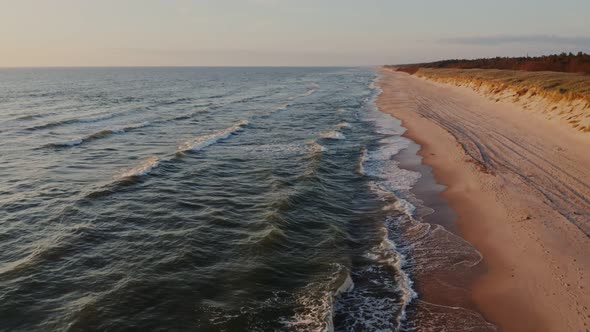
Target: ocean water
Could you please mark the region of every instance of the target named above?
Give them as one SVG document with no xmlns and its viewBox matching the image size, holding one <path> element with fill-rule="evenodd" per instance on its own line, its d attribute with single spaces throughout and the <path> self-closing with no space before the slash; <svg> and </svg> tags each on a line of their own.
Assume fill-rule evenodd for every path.
<svg viewBox="0 0 590 332">
<path fill-rule="evenodd" d="M 376 110 L 376 72 L 370 68 L 82 68 L 78 69 L 0 69 L 0 273 L 0 330 L 118 331 L 122 330 L 177 331 L 386 331 L 419 329 L 410 312 L 416 295 L 411 283 L 417 269 L 447 265 L 449 256 L 424 254 L 424 245 L 441 246 L 425 240 L 431 233 L 445 231 L 419 222 L 416 209 L 424 209 L 410 191 L 421 174 L 400 168 L 392 158 L 408 145 L 399 121 Z M 476 264 L 481 258 L 471 250 L 458 250 L 461 264 Z"/>
</svg>

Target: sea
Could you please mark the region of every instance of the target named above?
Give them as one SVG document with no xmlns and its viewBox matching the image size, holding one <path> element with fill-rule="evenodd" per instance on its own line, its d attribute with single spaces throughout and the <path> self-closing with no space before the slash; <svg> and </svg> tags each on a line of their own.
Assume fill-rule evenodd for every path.
<svg viewBox="0 0 590 332">
<path fill-rule="evenodd" d="M 474 266 L 482 259 L 478 252 L 442 227 L 421 222 L 422 217 L 432 212 L 412 191 L 422 173 L 402 168 L 395 156 L 411 145 L 399 120 L 380 112 L 375 103 L 380 91 L 375 82 L 379 75 L 374 68 L 21 68 L 0 70 L 0 331 L 436 331 L 454 309 L 420 321 L 419 298 L 414 282 L 417 274 L 460 264 Z M 444 250 L 452 241 L 455 251 Z M 479 319 L 478 326 L 492 327 Z"/>
</svg>

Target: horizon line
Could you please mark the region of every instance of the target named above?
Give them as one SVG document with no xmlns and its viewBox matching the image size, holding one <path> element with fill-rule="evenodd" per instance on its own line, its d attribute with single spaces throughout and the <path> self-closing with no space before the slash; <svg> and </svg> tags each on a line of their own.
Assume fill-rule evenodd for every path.
<svg viewBox="0 0 590 332">
<path fill-rule="evenodd" d="M 386 64 L 380 64 L 376 65 L 213 65 L 209 66 L 205 65 L 128 65 L 94 65 L 72 66 L 0 66 L 0 69 L 64 69 L 71 68 L 73 69 L 78 68 L 82 69 L 83 68 L 342 68 L 365 67 L 377 67 L 386 66 Z"/>
</svg>

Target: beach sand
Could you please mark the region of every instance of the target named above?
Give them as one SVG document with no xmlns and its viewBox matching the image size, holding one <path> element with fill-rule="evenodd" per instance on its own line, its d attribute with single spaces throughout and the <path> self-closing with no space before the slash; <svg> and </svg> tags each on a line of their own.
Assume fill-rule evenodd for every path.
<svg viewBox="0 0 590 332">
<path fill-rule="evenodd" d="M 549 121 L 541 115 L 504 102 L 495 103 L 467 88 L 434 83 L 404 73 L 382 70 L 379 85 L 383 90 L 377 102 L 380 110 L 398 117 L 407 131 L 404 135 L 420 144 L 423 163 L 432 167 L 435 181 L 447 187 L 441 195 L 454 212 L 443 211 L 444 218 L 453 218 L 456 231 L 479 250 L 484 257 L 480 271 L 469 283 L 469 303 L 487 319 L 498 326 L 501 331 L 590 331 L 590 283 L 586 274 L 590 265 L 590 135 L 572 130 L 568 126 Z M 443 304 L 452 303 L 452 292 L 436 294 L 436 287 L 424 287 L 420 296 L 431 302 Z"/>
</svg>

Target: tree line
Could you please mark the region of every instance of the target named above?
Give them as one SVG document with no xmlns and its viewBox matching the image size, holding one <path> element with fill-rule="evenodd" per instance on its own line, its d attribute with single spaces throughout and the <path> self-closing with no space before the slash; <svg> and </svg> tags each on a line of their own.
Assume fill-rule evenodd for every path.
<svg viewBox="0 0 590 332">
<path fill-rule="evenodd" d="M 590 55 L 579 51 L 577 54 L 569 53 L 565 53 L 533 57 L 506 57 L 484 58 L 470 60 L 462 59 L 455 59 L 439 61 L 428 63 L 413 64 L 396 66 L 398 70 L 405 71 L 413 74 L 420 68 L 446 68 L 469 69 L 479 68 L 480 69 L 499 69 L 512 70 L 535 71 L 549 71 L 590 74 Z"/>
</svg>

